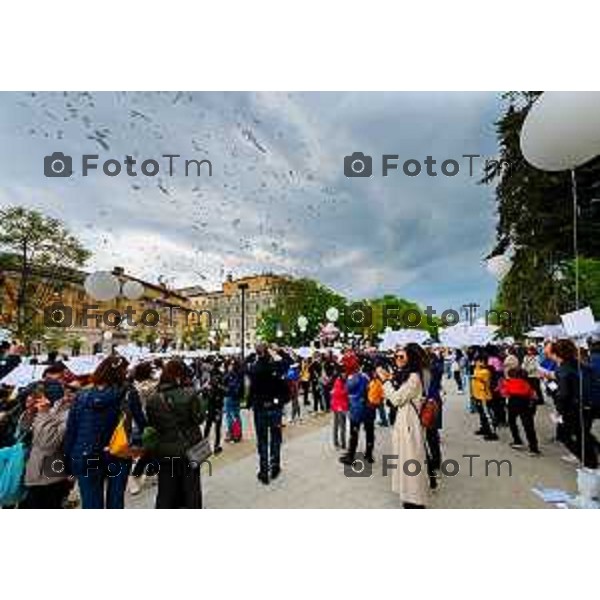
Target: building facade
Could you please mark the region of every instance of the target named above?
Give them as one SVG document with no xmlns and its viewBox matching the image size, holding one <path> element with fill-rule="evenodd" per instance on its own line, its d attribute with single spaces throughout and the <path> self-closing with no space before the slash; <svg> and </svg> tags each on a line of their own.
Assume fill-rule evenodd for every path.
<svg viewBox="0 0 600 600">
<path fill-rule="evenodd" d="M 182 345 L 193 320 L 189 318 L 190 302 L 187 297 L 164 286 L 144 281 L 127 274 L 121 267 L 115 267 L 111 273 L 123 284 L 130 280 L 139 283 L 143 292 L 138 299 L 129 299 L 121 295 L 110 301 L 98 301 L 87 294 L 83 284 L 88 273 L 74 270 L 59 276 L 42 271 L 32 272 L 26 293 L 27 299 L 27 341 L 34 353 L 40 353 L 52 349 L 67 353 L 92 353 L 109 349 L 112 345 L 133 342 L 157 348 Z M 0 271 L 0 326 L 16 332 L 19 315 L 20 271 L 5 266 Z"/>
<path fill-rule="evenodd" d="M 230 275 L 223 284 L 221 290 L 213 291 L 207 291 L 197 287 L 181 289 L 177 292 L 189 298 L 191 308 L 202 314 L 210 315 L 211 322 L 208 323 L 207 317 L 201 316 L 203 326 L 211 328 L 211 339 L 217 339 L 220 346 L 242 347 L 242 293 L 244 298 L 245 329 L 246 347 L 251 347 L 259 341 L 257 335 L 258 320 L 262 312 L 275 306 L 278 297 L 285 292 L 285 284 L 291 281 L 289 277 L 272 274 L 261 274 L 234 279 Z"/>
</svg>

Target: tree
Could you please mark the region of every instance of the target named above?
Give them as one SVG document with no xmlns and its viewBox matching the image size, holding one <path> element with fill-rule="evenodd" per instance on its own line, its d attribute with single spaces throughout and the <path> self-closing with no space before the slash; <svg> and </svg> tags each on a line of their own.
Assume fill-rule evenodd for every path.
<svg viewBox="0 0 600 600">
<path fill-rule="evenodd" d="M 274 306 L 262 312 L 258 319 L 257 333 L 263 341 L 292 345 L 303 345 L 316 338 L 322 325 L 327 321 L 325 314 L 328 308 L 335 307 L 342 314 L 347 303 L 345 298 L 317 281 L 307 278 L 289 280 L 282 285 Z M 305 331 L 301 331 L 297 323 L 299 316 L 307 317 L 308 323 Z M 278 336 L 279 331 L 282 335 Z"/>
<path fill-rule="evenodd" d="M 513 250 L 513 264 L 511 270 L 500 284 L 496 301 L 497 306 L 510 311 L 513 316 L 512 334 L 519 335 L 526 329 L 537 324 L 557 321 L 561 311 L 572 305 L 569 286 L 562 283 L 557 275 L 568 271 L 574 257 L 573 244 L 573 209 L 571 189 L 571 174 L 567 172 L 544 172 L 533 167 L 526 162 L 520 151 L 520 132 L 527 113 L 541 92 L 511 92 L 504 95 L 505 107 L 502 115 L 496 124 L 499 152 L 497 161 L 490 161 L 482 183 L 495 185 L 498 216 L 495 246 L 487 258 Z M 600 180 L 600 159 L 595 159 L 577 169 L 579 255 L 588 258 L 600 258 L 600 203 L 596 202 Z"/>
<path fill-rule="evenodd" d="M 182 341 L 185 346 L 193 350 L 207 347 L 209 334 L 206 328 L 199 324 L 195 324 L 187 329 L 186 328 L 182 335 Z"/>
<path fill-rule="evenodd" d="M 19 338 L 28 343 L 31 338 L 34 319 L 50 301 L 54 292 L 58 292 L 66 280 L 71 279 L 76 275 L 76 269 L 82 267 L 90 254 L 73 235 L 69 232 L 61 221 L 44 215 L 38 211 L 19 207 L 10 207 L 0 210 L 0 248 L 6 253 L 1 257 L 0 266 L 2 270 L 16 271 L 18 280 L 16 296 L 13 300 L 16 306 L 17 320 L 11 327 Z"/>
</svg>

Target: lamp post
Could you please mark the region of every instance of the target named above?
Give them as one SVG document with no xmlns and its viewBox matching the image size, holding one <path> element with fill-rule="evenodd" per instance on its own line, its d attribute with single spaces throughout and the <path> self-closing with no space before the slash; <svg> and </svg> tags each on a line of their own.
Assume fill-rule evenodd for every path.
<svg viewBox="0 0 600 600">
<path fill-rule="evenodd" d="M 241 292 L 241 352 L 242 362 L 245 358 L 245 301 L 245 293 L 249 286 L 247 282 L 238 284 L 238 288 Z"/>
</svg>

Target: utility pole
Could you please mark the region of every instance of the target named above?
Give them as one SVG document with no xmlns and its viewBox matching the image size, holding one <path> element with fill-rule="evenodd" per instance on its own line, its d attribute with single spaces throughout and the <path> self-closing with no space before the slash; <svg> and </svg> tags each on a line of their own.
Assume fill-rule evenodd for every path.
<svg viewBox="0 0 600 600">
<path fill-rule="evenodd" d="M 245 359 L 245 347 L 246 343 L 245 338 L 246 334 L 245 321 L 245 293 L 249 286 L 247 282 L 238 284 L 238 288 L 241 292 L 241 351 L 242 361 L 246 360 Z"/>
</svg>

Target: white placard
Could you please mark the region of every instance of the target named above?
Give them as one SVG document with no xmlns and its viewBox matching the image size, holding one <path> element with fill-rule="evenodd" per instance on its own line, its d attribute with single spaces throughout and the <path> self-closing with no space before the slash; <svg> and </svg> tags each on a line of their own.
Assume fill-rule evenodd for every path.
<svg viewBox="0 0 600 600">
<path fill-rule="evenodd" d="M 596 325 L 591 308 L 589 306 L 582 309 L 561 315 L 561 319 L 566 333 L 569 337 L 581 337 L 593 333 L 596 329 Z"/>
</svg>

